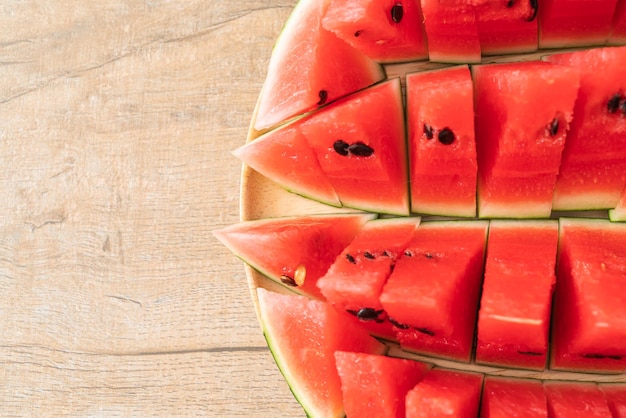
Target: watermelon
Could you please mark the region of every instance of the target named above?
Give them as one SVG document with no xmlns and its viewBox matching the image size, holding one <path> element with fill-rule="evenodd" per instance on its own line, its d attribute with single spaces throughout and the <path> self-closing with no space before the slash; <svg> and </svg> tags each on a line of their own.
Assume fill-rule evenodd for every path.
<svg viewBox="0 0 626 418">
<path fill-rule="evenodd" d="M 626 0 L 618 0 L 617 3 L 611 27 L 611 32 L 607 43 L 610 45 L 622 45 L 626 44 Z"/>
<path fill-rule="evenodd" d="M 591 45 L 605 45 L 610 32 L 612 20 L 617 0 L 544 0 L 540 2 L 539 13 L 539 48 L 558 48 Z"/>
<path fill-rule="evenodd" d="M 534 221 L 517 221 L 499 220 L 490 223 L 481 301 L 477 328 L 476 363 L 543 370 L 547 359 L 552 293 L 556 280 L 555 271 L 558 235 L 558 222 L 554 220 Z"/>
<path fill-rule="evenodd" d="M 470 360 L 478 306 L 488 222 L 477 221 L 434 221 L 421 224 L 388 279 L 380 296 L 380 301 L 384 309 L 392 320 L 402 349 L 466 362 Z"/>
<path fill-rule="evenodd" d="M 267 342 L 277 364 L 290 386 L 292 391 L 308 415 L 316 417 L 340 417 L 344 416 L 340 377 L 337 371 L 334 353 L 338 351 L 361 352 L 375 354 L 383 354 L 386 350 L 386 346 L 373 338 L 364 330 L 354 325 L 347 317 L 324 302 L 311 300 L 304 296 L 279 294 L 259 288 L 257 292 L 259 304 L 260 319 Z"/>
<path fill-rule="evenodd" d="M 340 253 L 374 215 L 368 214 L 344 214 L 337 215 L 297 216 L 249 221 L 235 224 L 213 232 L 220 241 L 235 254 L 258 271 L 275 281 L 285 285 L 295 291 L 317 298 L 323 297 L 316 285 L 318 278 L 324 274 Z"/>
<path fill-rule="evenodd" d="M 605 395 L 607 402 L 612 413 L 614 418 L 626 418 L 626 384 L 600 384 L 599 386 L 601 390 Z"/>
<path fill-rule="evenodd" d="M 461 63 L 476 63 L 481 61 L 481 55 L 480 42 L 474 8 L 471 3 L 463 0 L 421 0 L 421 5 L 424 18 L 424 26 L 428 42 L 429 60 L 436 62 Z"/>
<path fill-rule="evenodd" d="M 483 376 L 477 373 L 462 372 L 442 369 L 432 369 L 416 386 L 406 394 L 406 418 L 435 418 L 440 417 L 473 418 L 477 417 L 479 409 Z"/>
<path fill-rule="evenodd" d="M 572 118 L 572 113 L 578 89 L 579 77 L 576 70 L 539 62 L 525 62 L 474 66 L 472 70 L 476 99 L 476 140 L 478 164 L 478 213 L 480 217 L 511 217 L 520 218 L 549 217 L 552 209 L 552 197 L 568 127 Z"/>
<path fill-rule="evenodd" d="M 474 136 L 473 103 L 473 84 L 468 66 L 460 66 L 451 68 L 406 74 L 406 107 L 409 142 L 411 211 L 418 213 L 468 217 L 476 216 L 476 178 L 477 174 L 476 151 Z"/>
<path fill-rule="evenodd" d="M 371 354 L 337 351 L 335 353 L 336 365 L 341 381 L 342 398 L 346 415 L 352 417 L 405 418 L 405 401 L 406 393 L 416 385 L 431 368 L 428 364 L 412 360 L 395 358 Z"/>
<path fill-rule="evenodd" d="M 258 102 L 254 124 L 254 128 L 260 131 L 274 126 L 290 118 L 316 108 L 348 94 L 373 84 L 384 78 L 384 72 L 380 66 L 338 38 L 334 34 L 323 29 L 322 20 L 331 0 L 301 0 L 297 4 L 277 41 L 270 60 L 266 78 Z"/>
<path fill-rule="evenodd" d="M 553 316 L 551 367 L 555 369 L 563 369 L 621 373 L 626 371 L 626 294 L 623 290 L 626 285 L 626 224 L 617 224 L 601 219 L 564 219 L 560 220 L 559 252 Z"/>
<path fill-rule="evenodd" d="M 326 300 L 338 309 L 349 312 L 373 334 L 388 339 L 394 339 L 395 334 L 379 300 L 382 290 L 398 259 L 413 236 L 420 222 L 420 218 L 392 218 L 368 222 L 335 260 L 326 273 L 317 281 L 317 285 Z"/>
<path fill-rule="evenodd" d="M 575 52 L 550 55 L 546 59 L 554 63 L 571 66 L 581 72 L 580 87 L 574 110 L 575 117 L 572 121 L 563 153 L 560 170 L 555 188 L 553 206 L 554 210 L 574 210 L 614 208 L 618 202 L 620 194 L 626 182 L 626 119 L 620 105 L 626 98 L 626 80 L 623 76 L 626 65 L 626 47 L 607 47 Z"/>
<path fill-rule="evenodd" d="M 608 211 L 609 218 L 613 221 L 626 221 L 626 185 L 621 193 L 620 198 L 616 207 Z"/>
<path fill-rule="evenodd" d="M 480 418 L 548 418 L 547 402 L 541 381 L 537 380 L 487 376 L 484 380 L 481 404 Z"/>
<path fill-rule="evenodd" d="M 477 0 L 475 6 L 476 22 L 478 31 L 481 53 L 485 55 L 520 53 L 537 51 L 538 45 L 538 25 L 537 20 L 538 2 L 534 0 Z"/>
<path fill-rule="evenodd" d="M 559 418 L 590 418 L 594 417 L 603 418 L 613 418 L 605 396 L 596 384 L 592 383 L 548 381 L 544 383 L 544 390 L 546 395 L 550 417 Z"/>
<path fill-rule="evenodd" d="M 427 58 L 428 54 L 426 39 L 422 23 L 423 19 L 419 1 L 377 0 L 332 0 L 322 21 L 323 28 L 333 33 L 359 51 L 370 58 L 379 62 L 393 62 L 414 60 Z"/>
</svg>

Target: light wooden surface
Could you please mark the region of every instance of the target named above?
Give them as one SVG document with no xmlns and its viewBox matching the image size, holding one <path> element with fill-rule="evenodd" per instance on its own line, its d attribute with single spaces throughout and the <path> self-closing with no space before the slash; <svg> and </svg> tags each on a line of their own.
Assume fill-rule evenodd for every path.
<svg viewBox="0 0 626 418">
<path fill-rule="evenodd" d="M 248 125 L 265 73 L 272 45 L 296 1 L 144 0 L 78 1 L 60 0 L 0 0 L 0 292 L 0 416 L 140 416 L 283 417 L 303 415 L 271 358 L 255 316 L 242 264 L 213 237 L 210 231 L 239 221 L 240 164 L 229 152 L 245 141 Z"/>
</svg>

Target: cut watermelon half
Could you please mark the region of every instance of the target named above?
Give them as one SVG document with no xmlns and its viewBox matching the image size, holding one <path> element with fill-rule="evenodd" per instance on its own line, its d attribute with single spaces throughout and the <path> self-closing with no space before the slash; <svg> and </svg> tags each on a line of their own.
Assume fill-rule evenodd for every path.
<svg viewBox="0 0 626 418">
<path fill-rule="evenodd" d="M 336 368 L 334 351 L 345 351 L 383 354 L 387 347 L 369 335 L 366 331 L 352 323 L 347 317 L 324 302 L 311 300 L 303 296 L 278 294 L 259 288 L 257 292 L 260 314 L 260 319 L 267 342 L 277 364 L 289 385 L 293 393 L 309 416 L 316 417 L 344 417 L 340 378 Z"/>
</svg>

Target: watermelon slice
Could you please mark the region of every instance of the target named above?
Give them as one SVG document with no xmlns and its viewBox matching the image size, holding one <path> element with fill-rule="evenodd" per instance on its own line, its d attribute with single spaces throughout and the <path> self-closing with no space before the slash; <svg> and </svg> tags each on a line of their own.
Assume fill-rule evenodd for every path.
<svg viewBox="0 0 626 418">
<path fill-rule="evenodd" d="M 487 376 L 484 380 L 481 404 L 481 409 L 480 418 L 548 418 L 547 403 L 546 398 L 541 381 L 537 380 L 513 378 L 504 378 L 491 376 Z"/>
<path fill-rule="evenodd" d="M 626 418 L 626 384 L 600 384 L 599 386 L 601 390 L 605 395 L 610 409 L 613 415 L 613 418 Z"/>
<path fill-rule="evenodd" d="M 571 66 L 581 72 L 580 88 L 574 111 L 575 117 L 571 124 L 556 185 L 553 206 L 555 210 L 574 210 L 614 208 L 618 202 L 620 194 L 626 182 L 626 118 L 620 106 L 626 98 L 626 80 L 623 76 L 626 65 L 626 47 L 607 47 L 548 56 L 546 59 L 554 63 Z"/>
<path fill-rule="evenodd" d="M 416 385 L 431 368 L 428 364 L 416 361 L 369 354 L 337 351 L 335 355 L 337 368 L 341 381 L 342 396 L 346 415 L 352 417 L 405 418 L 405 401 L 406 393 Z"/>
<path fill-rule="evenodd" d="M 337 311 L 324 302 L 311 300 L 303 296 L 278 294 L 259 288 L 257 292 L 259 303 L 260 319 L 267 342 L 277 364 L 295 396 L 309 416 L 318 417 L 340 417 L 344 415 L 341 391 L 341 382 L 336 367 L 334 351 L 350 351 L 377 354 L 383 354 L 386 350 L 385 346 L 369 335 L 366 331 L 355 325 L 343 314 Z"/>
<path fill-rule="evenodd" d="M 414 60 L 427 58 L 428 54 L 426 39 L 422 23 L 423 19 L 419 1 L 411 0 L 407 1 L 389 0 L 332 0 L 322 22 L 324 29 L 332 32 L 368 57 L 379 62 L 393 62 Z"/>
<path fill-rule="evenodd" d="M 481 61 L 481 55 L 480 42 L 476 20 L 474 7 L 471 2 L 460 0 L 421 0 L 422 11 L 424 18 L 424 25 L 428 41 L 429 60 L 436 62 L 461 63 L 477 63 Z"/>
<path fill-rule="evenodd" d="M 613 18 L 611 29 L 611 33 L 607 43 L 610 45 L 622 45 L 626 44 L 626 0 L 618 0 Z"/>
<path fill-rule="evenodd" d="M 477 314 L 488 223 L 484 221 L 433 221 L 420 224 L 413 239 L 409 243 L 404 254 L 398 261 L 384 288 L 380 298 L 383 308 L 392 319 L 402 348 L 409 351 L 468 362 L 470 360 Z"/>
<path fill-rule="evenodd" d="M 477 170 L 473 112 L 473 88 L 471 74 L 467 65 L 452 68 L 406 74 L 406 108 L 409 139 L 409 148 L 411 187 L 411 208 L 413 212 L 420 213 L 452 216 L 473 217 L 476 213 L 476 182 Z"/>
<path fill-rule="evenodd" d="M 476 142 L 478 158 L 478 213 L 480 217 L 509 217 L 520 218 L 549 217 L 552 209 L 552 197 L 568 127 L 572 118 L 574 104 L 578 90 L 579 77 L 577 71 L 541 62 L 524 62 L 474 66 L 472 70 L 475 85 L 476 131 Z"/>
<path fill-rule="evenodd" d="M 613 418 L 605 396 L 596 384 L 592 383 L 548 381 L 544 383 L 544 389 L 547 399 L 549 414 L 550 417 L 559 418 L 590 418 L 594 417 L 603 418 Z"/>
<path fill-rule="evenodd" d="M 626 295 L 624 291 L 626 284 L 626 224 L 617 224 L 598 219 L 564 219 L 560 220 L 559 254 L 553 318 L 551 365 L 552 369 L 561 369 L 610 372 L 617 373 L 626 371 Z"/>
<path fill-rule="evenodd" d="M 481 304 L 479 313 L 476 352 L 476 363 L 544 370 L 547 358 L 552 292 L 556 280 L 555 273 L 557 246 L 559 233 L 557 220 L 533 221 L 500 221 L 490 222 Z"/>
<path fill-rule="evenodd" d="M 612 20 L 617 0 L 541 0 L 539 10 L 539 47 L 543 49 L 548 48 L 559 48 L 595 45 L 605 45 L 610 32 Z"/>
<path fill-rule="evenodd" d="M 538 2 L 534 0 L 477 0 L 476 5 L 476 21 L 480 42 L 481 54 L 486 55 L 520 53 L 537 51 L 538 45 L 538 27 L 537 20 Z"/>
<path fill-rule="evenodd" d="M 277 41 L 270 60 L 266 78 L 259 99 L 253 128 L 259 131 L 272 127 L 288 119 L 314 109 L 329 102 L 373 84 L 384 78 L 384 72 L 380 66 L 329 32 L 322 28 L 322 19 L 331 0 L 300 0 L 296 5 Z"/>
<path fill-rule="evenodd" d="M 326 215 L 273 218 L 238 223 L 213 232 L 222 243 L 245 262 L 274 281 L 286 285 L 292 290 L 318 298 L 323 297 L 316 285 L 317 279 L 323 275 L 336 258 L 367 222 L 376 216 L 369 214 L 346 214 L 344 215 Z"/>
<path fill-rule="evenodd" d="M 406 418 L 431 418 L 440 417 L 473 418 L 478 416 L 482 386 L 483 376 L 477 373 L 461 372 L 442 369 L 432 369 L 414 388 L 407 393 L 406 400 Z"/>
<path fill-rule="evenodd" d="M 349 312 L 373 334 L 386 339 L 394 339 L 395 334 L 379 300 L 382 290 L 398 259 L 413 236 L 421 218 L 392 218 L 368 222 L 337 258 L 325 274 L 316 283 L 326 300 L 338 309 Z"/>
</svg>

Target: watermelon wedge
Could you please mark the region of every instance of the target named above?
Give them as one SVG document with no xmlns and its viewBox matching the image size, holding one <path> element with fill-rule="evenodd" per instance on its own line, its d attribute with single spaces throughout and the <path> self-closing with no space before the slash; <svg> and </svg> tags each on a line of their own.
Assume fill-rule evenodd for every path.
<svg viewBox="0 0 626 418">
<path fill-rule="evenodd" d="M 527 0 L 512 0 L 508 1 L 494 0 L 478 0 L 475 5 L 476 22 L 478 31 L 481 51 L 483 55 L 521 53 L 537 51 L 538 46 L 538 24 L 537 14 L 539 6 L 537 1 Z"/>
<path fill-rule="evenodd" d="M 324 302 L 311 300 L 303 296 L 278 294 L 259 288 L 257 292 L 259 302 L 260 318 L 266 340 L 278 366 L 289 384 L 292 391 L 308 415 L 314 417 L 343 417 L 344 413 L 341 391 L 341 382 L 336 367 L 334 351 L 345 351 L 383 354 L 386 350 L 386 346 L 370 336 L 366 331 L 353 324 L 347 317 Z"/>
<path fill-rule="evenodd" d="M 292 217 L 274 218 L 238 223 L 213 232 L 216 237 L 237 256 L 254 268 L 271 279 L 286 286 L 299 293 L 303 293 L 315 298 L 323 297 L 316 285 L 317 279 L 323 275 L 336 258 L 367 222 L 376 216 L 369 214 L 347 214 L 341 215 L 298 216 Z"/>
</svg>

